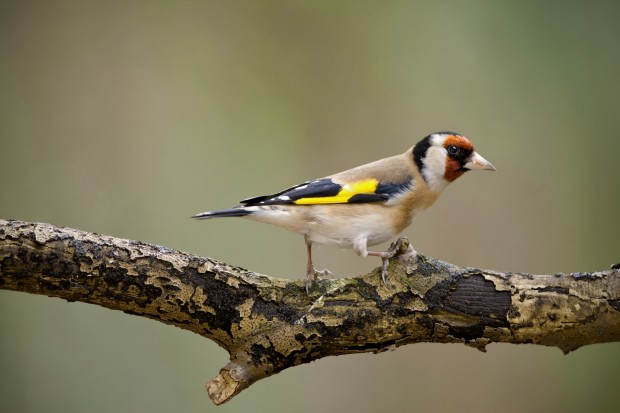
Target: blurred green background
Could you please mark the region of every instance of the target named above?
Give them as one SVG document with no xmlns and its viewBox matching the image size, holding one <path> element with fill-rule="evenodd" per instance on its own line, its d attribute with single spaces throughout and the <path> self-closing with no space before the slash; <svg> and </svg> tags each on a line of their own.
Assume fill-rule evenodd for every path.
<svg viewBox="0 0 620 413">
<path fill-rule="evenodd" d="M 294 279 L 304 276 L 305 250 L 301 237 L 278 228 L 242 220 L 196 222 L 187 218 L 197 212 L 231 206 L 244 197 L 266 193 L 406 150 L 426 134 L 438 130 L 455 130 L 471 138 L 480 153 L 496 165 L 497 173 L 470 173 L 455 184 L 405 232 L 419 251 L 457 264 L 503 270 L 548 273 L 603 269 L 620 260 L 620 192 L 620 3 L 564 1 L 305 1 L 0 1 L 0 217 L 44 222 L 159 244 L 225 261 L 270 275 Z M 210 403 L 203 386 L 227 361 L 227 354 L 213 343 L 191 333 L 149 320 L 89 305 L 0 290 L 0 412 L 318 412 L 446 412 L 548 412 L 617 411 L 617 389 L 620 382 L 620 343 L 589 346 L 564 357 L 558 349 L 533 346 L 490 345 L 486 354 L 460 345 L 411 345 L 386 353 L 330 358 L 283 372 L 256 384 L 219 409 Z M 353 252 L 320 248 L 314 253 L 318 268 L 331 268 L 338 277 L 365 273 L 378 265 L 377 260 L 358 258 Z"/>
</svg>

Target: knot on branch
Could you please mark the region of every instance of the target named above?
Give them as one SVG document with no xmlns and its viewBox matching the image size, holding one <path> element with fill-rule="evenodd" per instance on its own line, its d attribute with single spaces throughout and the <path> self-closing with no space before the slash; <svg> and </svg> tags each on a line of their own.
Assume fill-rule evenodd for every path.
<svg viewBox="0 0 620 413">
<path fill-rule="evenodd" d="M 246 364 L 239 364 L 235 362 L 231 362 L 221 369 L 218 375 L 206 384 L 206 389 L 210 398 L 214 404 L 219 405 L 229 400 L 241 391 L 258 379 L 258 377 L 250 372 L 250 367 Z"/>
</svg>

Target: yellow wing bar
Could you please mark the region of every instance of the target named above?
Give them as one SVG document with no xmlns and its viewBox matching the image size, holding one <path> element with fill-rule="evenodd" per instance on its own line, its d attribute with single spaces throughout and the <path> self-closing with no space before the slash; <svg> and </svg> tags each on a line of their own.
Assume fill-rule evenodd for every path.
<svg viewBox="0 0 620 413">
<path fill-rule="evenodd" d="M 374 178 L 365 180 L 343 185 L 341 190 L 336 195 L 321 197 L 312 197 L 302 198 L 292 201 L 298 205 L 329 204 L 343 203 L 347 203 L 353 196 L 361 194 L 375 194 L 379 182 Z"/>
</svg>

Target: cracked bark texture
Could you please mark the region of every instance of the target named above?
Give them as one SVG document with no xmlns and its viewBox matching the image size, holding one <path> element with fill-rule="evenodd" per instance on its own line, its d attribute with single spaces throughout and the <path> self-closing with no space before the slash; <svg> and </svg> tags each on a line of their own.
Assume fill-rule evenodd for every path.
<svg viewBox="0 0 620 413">
<path fill-rule="evenodd" d="M 230 361 L 206 387 L 210 398 L 217 404 L 224 403 L 256 381 L 288 368 L 327 356 L 363 352 L 379 352 L 406 344 L 422 342 L 462 343 L 484 351 L 487 344 L 494 342 L 538 344 L 557 347 L 566 353 L 587 344 L 620 341 L 620 269 L 597 272 L 545 275 L 500 272 L 460 267 L 421 255 L 414 255 L 405 240 L 399 243 L 400 254 L 389 263 L 388 289 L 382 284 L 379 269 L 365 275 L 344 279 L 321 280 L 306 294 L 304 280 L 286 280 L 273 278 L 220 262 L 159 246 L 40 223 L 0 220 L 0 288 L 90 303 L 146 317 L 192 331 L 216 342 L 230 353 Z"/>
</svg>

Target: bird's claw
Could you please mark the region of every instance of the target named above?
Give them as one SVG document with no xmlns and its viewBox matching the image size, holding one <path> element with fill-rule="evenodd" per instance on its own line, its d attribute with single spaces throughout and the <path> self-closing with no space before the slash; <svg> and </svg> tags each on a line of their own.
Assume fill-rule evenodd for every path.
<svg viewBox="0 0 620 413">
<path fill-rule="evenodd" d="M 388 270 L 389 258 L 382 258 L 382 265 L 381 278 L 383 283 L 385 287 L 389 289 L 389 285 L 388 287 L 386 280 L 386 276 L 388 275 Z"/>
<path fill-rule="evenodd" d="M 389 260 L 395 256 L 404 254 L 410 246 L 408 238 L 401 237 L 391 244 L 388 250 L 381 252 L 379 255 L 382 260 L 382 264 L 381 277 L 383 283 L 386 288 L 390 288 L 387 283 L 386 278 L 388 274 L 388 270 Z"/>
<path fill-rule="evenodd" d="M 380 256 L 382 260 L 382 264 L 381 277 L 383 283 L 386 288 L 389 288 L 386 279 L 388 272 L 389 259 L 393 257 L 396 253 L 396 249 L 392 249 L 392 247 L 396 244 L 392 244 L 392 246 L 386 251 L 382 252 Z"/>
<path fill-rule="evenodd" d="M 313 282 L 322 278 L 323 277 L 331 277 L 333 276 L 332 272 L 327 269 L 319 270 L 312 268 L 308 273 L 305 285 L 307 294 L 309 297 L 309 293 L 310 287 L 311 287 Z"/>
</svg>

